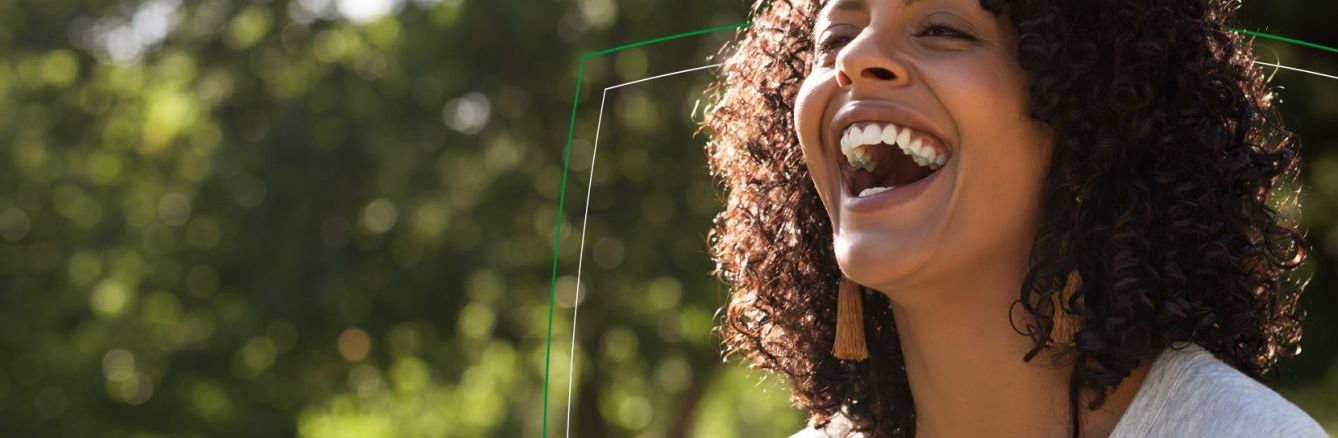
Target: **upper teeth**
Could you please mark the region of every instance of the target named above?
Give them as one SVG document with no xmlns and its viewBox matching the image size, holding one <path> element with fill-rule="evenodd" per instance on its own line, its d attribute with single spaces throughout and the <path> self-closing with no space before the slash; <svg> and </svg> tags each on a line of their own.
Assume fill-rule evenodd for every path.
<svg viewBox="0 0 1338 438">
<path fill-rule="evenodd" d="M 946 151 L 938 151 L 933 147 L 925 145 L 922 135 L 909 128 L 897 126 L 891 123 L 879 122 L 851 124 L 843 134 L 840 141 L 841 149 L 852 167 L 873 171 L 877 163 L 871 160 L 865 147 L 883 144 L 896 146 L 913 159 L 917 165 L 935 170 L 943 166 L 947 160 Z"/>
</svg>

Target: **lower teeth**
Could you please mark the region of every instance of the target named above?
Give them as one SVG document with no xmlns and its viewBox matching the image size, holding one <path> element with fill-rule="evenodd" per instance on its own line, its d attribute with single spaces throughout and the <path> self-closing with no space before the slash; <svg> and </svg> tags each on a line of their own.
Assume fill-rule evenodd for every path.
<svg viewBox="0 0 1338 438">
<path fill-rule="evenodd" d="M 869 196 L 887 191 L 892 189 L 892 187 L 873 187 L 871 188 L 867 188 L 860 192 L 859 197 L 864 197 Z"/>
</svg>

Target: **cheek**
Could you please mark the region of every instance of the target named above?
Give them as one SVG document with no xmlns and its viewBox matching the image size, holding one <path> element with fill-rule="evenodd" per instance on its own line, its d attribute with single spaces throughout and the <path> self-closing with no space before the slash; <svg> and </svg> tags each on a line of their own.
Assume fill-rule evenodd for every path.
<svg viewBox="0 0 1338 438">
<path fill-rule="evenodd" d="M 1032 119 L 1028 113 L 1028 86 L 1025 75 L 1012 58 L 1002 57 L 982 59 L 978 64 L 943 70 L 947 73 L 939 77 L 942 92 L 938 93 L 957 124 L 961 141 L 970 148 L 969 155 L 976 155 L 976 167 L 984 173 L 1001 172 L 1018 176 L 1042 172 L 1048 161 L 1051 139 L 1043 125 Z M 989 162 L 1008 165 L 988 165 L 979 161 Z"/>
<path fill-rule="evenodd" d="M 834 88 L 830 79 L 824 80 L 829 75 L 824 73 L 815 73 L 805 79 L 796 97 L 794 116 L 794 124 L 797 134 L 806 154 L 820 151 L 823 132 L 822 125 Z"/>
<path fill-rule="evenodd" d="M 1003 61 L 968 69 L 958 69 L 956 75 L 942 78 L 957 81 L 942 88 L 947 94 L 941 96 L 956 122 L 964 149 L 960 180 L 961 227 L 971 231 L 975 239 L 993 250 L 1024 245 L 1035 231 L 1040 219 L 1040 199 L 1053 141 L 1047 129 L 1028 115 L 1027 82 L 1022 72 Z"/>
<path fill-rule="evenodd" d="M 823 152 L 823 140 L 825 136 L 825 124 L 830 119 L 829 110 L 833 108 L 832 101 L 836 88 L 829 72 L 818 72 L 806 78 L 796 98 L 793 122 L 810 175 L 818 189 L 822 202 L 830 208 L 829 199 L 835 189 L 834 168 L 828 161 L 832 158 Z"/>
</svg>

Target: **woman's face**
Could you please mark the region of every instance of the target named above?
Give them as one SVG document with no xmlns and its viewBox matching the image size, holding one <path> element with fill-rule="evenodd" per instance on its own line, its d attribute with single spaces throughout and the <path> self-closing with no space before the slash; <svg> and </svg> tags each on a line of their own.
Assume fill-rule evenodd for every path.
<svg viewBox="0 0 1338 438">
<path fill-rule="evenodd" d="M 858 283 L 883 291 L 916 286 L 1003 262 L 1023 268 L 1038 223 L 1040 194 L 1053 142 L 1048 130 L 1027 115 L 1027 82 L 1016 58 L 1013 30 L 1007 20 L 981 8 L 977 0 L 831 0 L 821 11 L 814 30 L 814 64 L 798 95 L 794 118 L 810 173 L 833 224 L 836 255 L 843 272 Z"/>
</svg>

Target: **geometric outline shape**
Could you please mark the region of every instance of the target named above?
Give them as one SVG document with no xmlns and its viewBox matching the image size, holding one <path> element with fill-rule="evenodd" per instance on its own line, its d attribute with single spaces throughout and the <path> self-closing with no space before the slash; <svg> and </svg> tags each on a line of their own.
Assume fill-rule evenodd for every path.
<svg viewBox="0 0 1338 438">
<path fill-rule="evenodd" d="M 575 358 L 577 318 L 579 309 L 584 247 L 586 235 L 586 225 L 588 221 L 588 211 L 593 189 L 593 180 L 598 149 L 598 144 L 607 94 L 609 90 L 676 75 L 717 67 L 723 63 L 716 63 L 640 79 L 604 88 L 601 96 L 600 107 L 592 150 L 592 156 L 589 170 L 590 174 L 587 189 L 587 194 L 581 227 L 581 235 L 578 254 L 578 266 L 573 304 L 572 330 L 571 347 L 569 355 L 569 374 L 567 400 L 567 415 L 565 421 L 566 438 L 570 436 L 572 386 L 574 382 L 574 364 Z"/>
<path fill-rule="evenodd" d="M 580 93 L 585 61 L 591 58 L 646 45 L 694 36 L 747 27 L 751 23 L 745 22 L 731 25 L 721 26 L 692 31 L 631 43 L 582 55 L 578 64 L 578 76 L 575 90 L 564 157 L 564 165 L 554 239 L 554 249 L 550 287 L 548 324 L 546 340 L 543 399 L 542 435 L 546 438 L 547 430 L 548 396 L 550 383 L 552 332 L 561 233 L 562 215 L 565 202 L 565 193 L 570 160 L 571 144 L 573 139 L 576 116 L 580 100 Z"/>
</svg>

